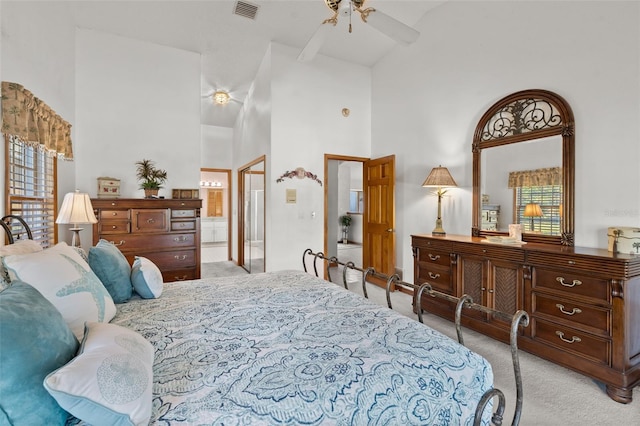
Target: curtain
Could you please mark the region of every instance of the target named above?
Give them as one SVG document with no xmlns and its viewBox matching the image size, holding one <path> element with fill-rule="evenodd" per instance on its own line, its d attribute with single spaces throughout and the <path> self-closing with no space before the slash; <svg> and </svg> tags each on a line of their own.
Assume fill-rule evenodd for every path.
<svg viewBox="0 0 640 426">
<path fill-rule="evenodd" d="M 508 187 L 511 188 L 541 186 L 562 185 L 562 167 L 556 167 L 552 168 L 546 168 L 531 170 L 509 172 L 509 176 Z"/>
<path fill-rule="evenodd" d="M 71 136 L 71 125 L 59 116 L 46 104 L 18 83 L 2 82 L 1 90 L 2 100 L 2 134 L 14 136 L 24 143 L 31 145 L 37 145 L 62 159 L 71 160 L 73 156 Z"/>
</svg>

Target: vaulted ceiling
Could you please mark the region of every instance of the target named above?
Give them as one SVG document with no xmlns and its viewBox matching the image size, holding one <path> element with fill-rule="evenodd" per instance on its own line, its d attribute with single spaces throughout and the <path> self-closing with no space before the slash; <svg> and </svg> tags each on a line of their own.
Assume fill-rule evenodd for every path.
<svg viewBox="0 0 640 426">
<path fill-rule="evenodd" d="M 201 1 L 183 0 L 161 1 L 84 1 L 67 2 L 77 26 L 194 52 L 201 53 L 201 124 L 232 127 L 238 112 L 270 42 L 275 41 L 301 50 L 324 20 L 333 16 L 323 0 L 273 1 L 240 0 L 257 9 L 254 19 L 236 14 L 238 2 L 234 0 L 217 0 Z M 348 32 L 348 18 L 340 16 L 336 26 L 330 30 L 320 50 L 320 54 L 371 67 L 397 45 L 394 41 L 365 23 L 354 13 L 352 17 L 353 32 Z M 367 0 L 366 6 L 375 8 L 410 26 L 414 26 L 426 12 L 443 3 L 443 0 Z M 210 94 L 219 89 L 230 92 L 233 101 L 223 106 L 213 104 Z"/>
</svg>

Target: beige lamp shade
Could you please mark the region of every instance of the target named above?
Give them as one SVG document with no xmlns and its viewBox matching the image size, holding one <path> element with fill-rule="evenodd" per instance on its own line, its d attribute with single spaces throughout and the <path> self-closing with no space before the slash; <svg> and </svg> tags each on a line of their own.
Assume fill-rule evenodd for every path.
<svg viewBox="0 0 640 426">
<path fill-rule="evenodd" d="M 428 176 L 422 184 L 423 187 L 437 187 L 438 205 L 436 225 L 431 234 L 435 236 L 445 236 L 446 234 L 442 226 L 441 205 L 442 196 L 448 191 L 441 188 L 456 187 L 457 185 L 447 168 L 440 165 L 437 167 L 433 168 Z"/>
<path fill-rule="evenodd" d="M 524 217 L 542 217 L 543 213 L 539 204 L 534 203 L 530 203 L 525 206 L 523 214 Z"/>
<path fill-rule="evenodd" d="M 92 224 L 97 222 L 90 199 L 88 194 L 79 192 L 77 189 L 75 192 L 66 194 L 57 218 L 55 223 L 62 224 Z"/>
<path fill-rule="evenodd" d="M 428 176 L 425 180 L 422 185 L 424 187 L 436 187 L 440 188 L 445 187 L 458 187 L 455 181 L 446 167 L 439 166 L 434 168 L 433 168 Z"/>
</svg>

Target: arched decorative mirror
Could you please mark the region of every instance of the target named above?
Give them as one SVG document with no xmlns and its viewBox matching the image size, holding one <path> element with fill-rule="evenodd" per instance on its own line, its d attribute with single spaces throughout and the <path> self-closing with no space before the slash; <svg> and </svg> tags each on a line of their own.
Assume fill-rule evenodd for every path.
<svg viewBox="0 0 640 426">
<path fill-rule="evenodd" d="M 523 241 L 570 246 L 574 246 L 574 178 L 575 174 L 574 119 L 570 106 L 562 97 L 550 91 L 534 89 L 514 93 L 498 101 L 485 112 L 476 128 L 473 141 L 473 205 L 472 236 L 509 235 L 509 224 L 519 224 Z"/>
</svg>

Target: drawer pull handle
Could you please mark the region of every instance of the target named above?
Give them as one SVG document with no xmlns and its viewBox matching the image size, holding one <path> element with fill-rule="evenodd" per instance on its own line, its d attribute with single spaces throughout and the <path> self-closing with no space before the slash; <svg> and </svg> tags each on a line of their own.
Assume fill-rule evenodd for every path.
<svg viewBox="0 0 640 426">
<path fill-rule="evenodd" d="M 117 216 L 118 215 L 117 212 L 113 212 L 112 215 L 113 216 Z"/>
<path fill-rule="evenodd" d="M 119 243 L 115 243 L 114 241 L 111 241 L 109 242 L 116 246 L 120 246 L 125 244 L 125 241 L 121 239 Z"/>
<path fill-rule="evenodd" d="M 174 240 L 176 242 L 183 242 L 187 240 L 187 237 L 185 236 L 181 236 L 179 237 L 175 237 Z"/>
<path fill-rule="evenodd" d="M 186 226 L 185 223 L 181 223 L 180 226 L 181 227 L 185 228 L 184 227 Z"/>
<path fill-rule="evenodd" d="M 187 275 L 183 275 L 182 277 L 178 277 L 176 276 L 174 277 L 176 281 L 183 281 L 187 279 Z"/>
<path fill-rule="evenodd" d="M 560 331 L 556 331 L 556 335 L 563 341 L 570 344 L 582 342 L 580 338 L 576 336 L 572 336 L 571 340 L 564 338 L 564 333 Z"/>
<path fill-rule="evenodd" d="M 582 313 L 582 310 L 578 308 L 573 308 L 572 311 L 567 311 L 564 309 L 564 305 L 560 304 L 556 304 L 556 307 L 564 314 L 572 316 L 572 315 Z"/>
<path fill-rule="evenodd" d="M 441 257 L 438 255 L 434 255 L 430 254 L 428 255 L 430 259 L 430 260 L 435 261 L 439 259 Z"/>
<path fill-rule="evenodd" d="M 148 218 L 150 219 L 147 219 L 147 223 L 151 224 L 155 222 L 156 221 L 152 218 Z"/>
<path fill-rule="evenodd" d="M 177 260 L 186 260 L 187 256 L 188 255 L 181 255 L 183 256 L 176 255 L 173 257 Z"/>
<path fill-rule="evenodd" d="M 112 229 L 114 229 L 114 230 L 118 228 L 115 224 L 114 226 L 113 224 Z"/>
<path fill-rule="evenodd" d="M 434 280 L 439 278 L 440 276 L 440 274 L 436 273 L 435 274 L 431 272 L 428 272 L 429 277 Z"/>
<path fill-rule="evenodd" d="M 566 287 L 574 287 L 582 284 L 583 283 L 579 280 L 573 280 L 571 284 L 567 283 L 564 281 L 564 277 L 557 277 L 556 280 L 562 285 Z"/>
</svg>

